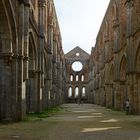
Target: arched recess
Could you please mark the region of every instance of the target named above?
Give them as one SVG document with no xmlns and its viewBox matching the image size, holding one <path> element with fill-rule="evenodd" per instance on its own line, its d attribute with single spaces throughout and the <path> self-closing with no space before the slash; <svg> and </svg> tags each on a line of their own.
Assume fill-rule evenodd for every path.
<svg viewBox="0 0 140 140">
<path fill-rule="evenodd" d="M 35 38 L 33 32 L 30 32 L 29 35 L 29 60 L 28 67 L 29 79 L 27 81 L 27 93 L 26 91 L 27 95 L 27 112 L 36 112 L 37 108 L 37 102 L 38 98 L 37 91 L 38 93 L 37 84 L 38 80 L 37 75 L 38 77 L 37 72 L 37 50 Z"/>
<path fill-rule="evenodd" d="M 117 5 L 114 1 L 112 8 L 112 18 L 113 22 L 115 20 L 117 20 L 118 16 L 118 10 Z"/>
<path fill-rule="evenodd" d="M 10 0 L 1 0 L 0 3 L 1 10 L 0 11 L 0 81 L 1 79 L 0 86 L 0 118 L 3 119 L 7 119 L 7 118 L 16 120 L 17 115 L 16 109 L 17 93 L 17 68 L 15 62 L 13 58 L 14 52 L 16 52 L 17 48 L 17 32 L 15 19 L 12 5 Z"/>
<path fill-rule="evenodd" d="M 121 60 L 120 67 L 120 79 L 123 83 L 126 79 L 126 59 L 124 55 Z"/>
<path fill-rule="evenodd" d="M 120 71 L 119 69 L 120 73 L 120 95 L 118 96 L 121 96 L 117 98 L 120 100 L 120 105 L 119 105 L 121 108 L 122 111 L 124 108 L 124 103 L 128 95 L 127 94 L 126 78 L 126 59 L 125 55 L 123 55 L 121 60 L 120 63 Z"/>
<path fill-rule="evenodd" d="M 86 88 L 84 86 L 82 89 L 82 97 L 85 97 L 86 95 Z"/>
<path fill-rule="evenodd" d="M 10 0 L 1 0 L 0 3 L 1 10 L 0 11 L 0 19 L 1 17 L 0 24 L 0 52 L 9 53 L 16 53 L 18 52 L 17 37 L 17 28 L 15 16 L 12 4 Z"/>
<path fill-rule="evenodd" d="M 114 55 L 113 56 L 114 51 L 117 51 L 118 41 L 118 32 L 119 32 L 117 27 L 118 21 L 118 12 L 117 3 L 115 2 L 113 2 L 113 4 L 111 8 L 111 12 L 110 17 L 111 20 L 109 21 L 110 23 L 109 35 L 110 41 L 109 49 L 109 53 L 108 56 L 109 54 L 109 59 L 112 59 Z"/>
</svg>

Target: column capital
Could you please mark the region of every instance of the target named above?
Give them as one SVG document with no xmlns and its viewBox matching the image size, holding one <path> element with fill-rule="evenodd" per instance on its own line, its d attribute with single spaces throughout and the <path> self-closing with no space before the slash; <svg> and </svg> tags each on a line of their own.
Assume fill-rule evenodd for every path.
<svg viewBox="0 0 140 140">
<path fill-rule="evenodd" d="M 126 0 L 125 3 L 126 7 L 129 8 L 133 7 L 133 0 Z"/>
<path fill-rule="evenodd" d="M 18 0 L 18 1 L 26 6 L 30 7 L 30 3 L 29 0 Z"/>
<path fill-rule="evenodd" d="M 46 0 L 39 0 L 38 2 L 38 6 L 41 7 L 45 7 L 46 5 Z"/>
</svg>

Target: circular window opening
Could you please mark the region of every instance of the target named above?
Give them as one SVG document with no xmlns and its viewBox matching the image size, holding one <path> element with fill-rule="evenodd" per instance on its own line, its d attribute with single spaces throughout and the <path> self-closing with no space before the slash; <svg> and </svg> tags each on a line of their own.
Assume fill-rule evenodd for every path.
<svg viewBox="0 0 140 140">
<path fill-rule="evenodd" d="M 72 65 L 72 69 L 75 71 L 81 71 L 83 67 L 83 64 L 81 62 L 77 61 L 75 61 Z"/>
<path fill-rule="evenodd" d="M 81 55 L 77 52 L 76 55 L 77 56 Z"/>
</svg>

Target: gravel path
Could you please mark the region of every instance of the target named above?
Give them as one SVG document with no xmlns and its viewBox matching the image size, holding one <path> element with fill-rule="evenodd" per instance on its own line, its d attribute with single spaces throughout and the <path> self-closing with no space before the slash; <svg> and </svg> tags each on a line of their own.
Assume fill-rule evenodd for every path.
<svg viewBox="0 0 140 140">
<path fill-rule="evenodd" d="M 140 140 L 140 116 L 127 115 L 126 116 L 124 112 L 112 111 L 112 110 L 101 107 L 95 105 L 85 104 L 80 105 L 74 104 L 66 104 L 62 106 L 64 108 L 59 112 L 57 113 L 52 117 L 47 118 L 42 120 L 27 122 L 16 123 L 7 125 L 0 125 L 0 140 L 18 140 L 16 139 L 23 140 Z"/>
</svg>

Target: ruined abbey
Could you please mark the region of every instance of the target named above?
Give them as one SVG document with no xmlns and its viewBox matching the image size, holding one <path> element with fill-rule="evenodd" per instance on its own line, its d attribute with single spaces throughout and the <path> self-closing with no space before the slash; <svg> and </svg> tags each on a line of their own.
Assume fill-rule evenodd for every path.
<svg viewBox="0 0 140 140">
<path fill-rule="evenodd" d="M 140 0 L 110 0 L 110 2 L 106 12 L 96 39 L 96 44 L 91 50 L 91 54 L 86 53 L 84 50 L 77 46 L 65 55 L 63 50 L 61 34 L 53 0 L 1 0 L 0 3 L 0 80 L 0 121 L 4 120 L 19 121 L 24 119 L 29 112 L 40 112 L 44 109 L 57 106 L 64 103 L 79 103 L 77 102 L 96 104 L 119 110 L 124 110 L 124 103 L 126 99 L 129 99 L 131 104 L 131 114 L 140 114 Z M 79 69 L 74 70 L 73 65 L 77 63 Z"/>
</svg>

